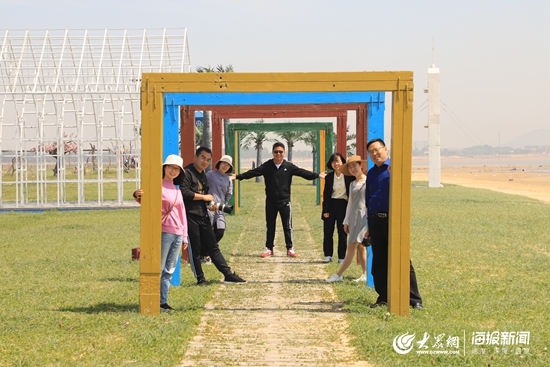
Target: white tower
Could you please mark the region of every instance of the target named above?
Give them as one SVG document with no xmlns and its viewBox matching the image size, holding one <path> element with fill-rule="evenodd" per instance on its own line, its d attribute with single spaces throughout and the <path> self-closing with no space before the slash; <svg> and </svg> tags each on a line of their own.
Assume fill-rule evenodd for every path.
<svg viewBox="0 0 550 367">
<path fill-rule="evenodd" d="M 440 145 L 440 80 L 439 69 L 432 63 L 431 67 L 428 70 L 428 86 L 427 90 L 428 96 L 428 127 L 429 143 L 429 187 L 442 187 L 440 180 L 441 168 Z"/>
</svg>

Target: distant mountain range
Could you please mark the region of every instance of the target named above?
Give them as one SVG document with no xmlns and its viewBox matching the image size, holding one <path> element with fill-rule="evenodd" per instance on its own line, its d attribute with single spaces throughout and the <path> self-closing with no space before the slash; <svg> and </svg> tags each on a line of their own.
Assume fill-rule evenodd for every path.
<svg viewBox="0 0 550 367">
<path fill-rule="evenodd" d="M 509 146 L 515 148 L 522 148 L 530 146 L 545 146 L 550 145 L 550 130 L 546 129 L 542 129 L 538 130 L 535 130 L 523 135 L 517 137 L 511 140 L 503 146 Z"/>
</svg>

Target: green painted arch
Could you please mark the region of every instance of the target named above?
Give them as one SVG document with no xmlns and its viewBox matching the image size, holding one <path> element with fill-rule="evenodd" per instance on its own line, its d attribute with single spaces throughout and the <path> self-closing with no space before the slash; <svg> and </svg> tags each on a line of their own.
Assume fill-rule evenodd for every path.
<svg viewBox="0 0 550 367">
<path fill-rule="evenodd" d="M 301 131 L 305 132 L 312 131 L 317 131 L 317 140 L 316 145 L 317 155 L 316 159 L 317 167 L 323 167 L 327 157 L 328 152 L 332 152 L 333 122 L 292 122 L 290 123 L 231 123 L 228 125 L 229 145 L 229 152 L 233 153 L 235 164 L 235 170 L 237 174 L 241 173 L 241 166 L 240 162 L 241 152 L 240 145 L 242 132 L 276 132 Z M 234 194 L 230 200 L 230 203 L 235 206 L 235 212 L 241 206 L 240 197 L 240 183 L 235 179 L 235 187 Z M 321 200 L 321 183 L 316 186 L 316 204 L 320 206 Z M 321 130 L 325 133 L 323 138 L 321 138 Z"/>
</svg>

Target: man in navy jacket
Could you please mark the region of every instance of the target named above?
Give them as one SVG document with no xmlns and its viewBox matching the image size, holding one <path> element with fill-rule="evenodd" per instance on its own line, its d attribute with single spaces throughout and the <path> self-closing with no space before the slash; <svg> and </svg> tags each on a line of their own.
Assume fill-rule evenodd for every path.
<svg viewBox="0 0 550 367">
<path fill-rule="evenodd" d="M 366 148 L 374 165 L 368 172 L 367 177 L 365 199 L 368 212 L 368 228 L 366 237 L 371 237 L 372 249 L 373 256 L 371 272 L 373 276 L 375 289 L 378 294 L 377 301 L 369 306 L 373 308 L 387 304 L 388 284 L 387 286 L 388 268 L 388 248 L 389 230 L 388 226 L 389 220 L 390 161 L 387 148 L 382 139 L 376 138 L 368 142 Z M 410 264 L 410 305 L 415 309 L 423 310 L 422 299 L 419 293 L 415 271 L 411 261 Z"/>
<path fill-rule="evenodd" d="M 326 175 L 324 172 L 319 174 L 299 168 L 292 163 L 284 160 L 285 150 L 284 144 L 280 142 L 276 142 L 272 148 L 273 160 L 272 158 L 256 168 L 242 174 L 236 175 L 236 179 L 241 180 L 260 176 L 264 177 L 266 196 L 266 203 L 265 207 L 267 232 L 266 235 L 266 247 L 261 257 L 265 258 L 273 256 L 274 239 L 277 214 L 280 214 L 283 225 L 285 240 L 287 251 L 287 256 L 292 257 L 296 257 L 293 243 L 291 205 L 290 201 L 292 176 L 299 176 L 308 180 L 313 180 L 317 178 L 323 179 Z"/>
</svg>

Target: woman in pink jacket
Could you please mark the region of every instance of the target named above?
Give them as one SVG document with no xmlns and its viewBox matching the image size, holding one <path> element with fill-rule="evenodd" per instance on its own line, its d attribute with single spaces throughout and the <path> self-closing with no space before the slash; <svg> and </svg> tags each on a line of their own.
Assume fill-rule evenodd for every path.
<svg viewBox="0 0 550 367">
<path fill-rule="evenodd" d="M 169 155 L 163 165 L 162 198 L 162 213 L 161 266 L 160 293 L 160 305 L 161 311 L 170 311 L 174 309 L 167 304 L 168 292 L 172 276 L 174 272 L 179 254 L 182 248 L 187 249 L 188 243 L 187 220 L 183 199 L 180 190 L 175 185 L 181 184 L 184 175 L 183 164 L 183 159 L 176 155 Z M 136 201 L 140 204 L 143 191 L 139 188 L 133 195 Z"/>
</svg>

